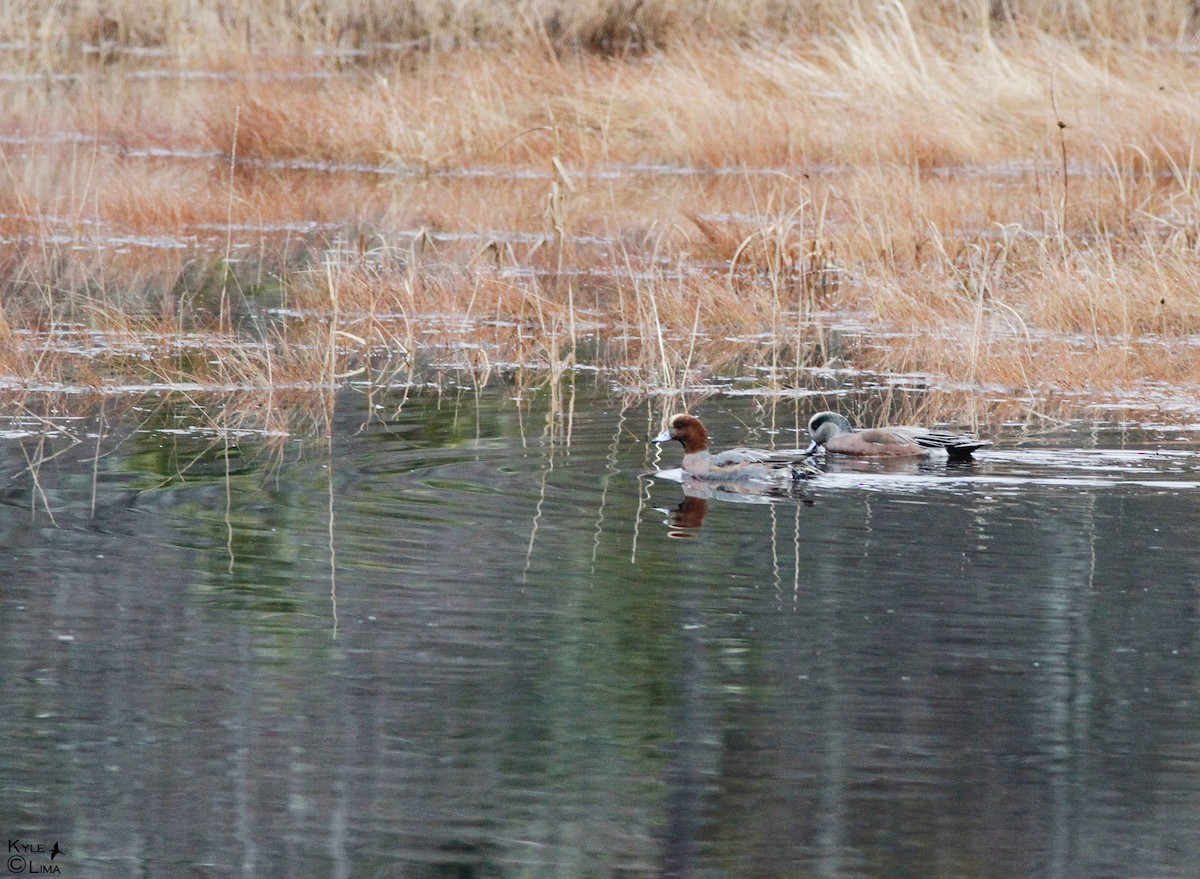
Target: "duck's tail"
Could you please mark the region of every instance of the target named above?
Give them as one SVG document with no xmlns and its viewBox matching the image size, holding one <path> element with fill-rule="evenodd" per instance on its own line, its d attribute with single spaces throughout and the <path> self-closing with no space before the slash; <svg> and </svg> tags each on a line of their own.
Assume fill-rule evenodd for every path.
<svg viewBox="0 0 1200 879">
<path fill-rule="evenodd" d="M 913 438 L 922 447 L 934 449 L 943 449 L 951 458 L 958 459 L 970 458 L 979 449 L 994 445 L 991 441 L 983 440 L 971 435 L 933 431 Z"/>
</svg>

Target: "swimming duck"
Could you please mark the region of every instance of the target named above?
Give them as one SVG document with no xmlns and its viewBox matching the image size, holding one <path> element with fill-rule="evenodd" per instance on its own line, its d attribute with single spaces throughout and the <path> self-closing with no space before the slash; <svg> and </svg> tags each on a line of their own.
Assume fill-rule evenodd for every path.
<svg viewBox="0 0 1200 879">
<path fill-rule="evenodd" d="M 653 439 L 653 443 L 665 443 L 673 440 L 682 443 L 684 450 L 682 470 L 686 477 L 720 482 L 755 481 L 779 482 L 783 480 L 794 481 L 822 472 L 806 460 L 805 450 L 778 451 L 744 448 L 730 449 L 714 455 L 710 453 L 708 432 L 700 419 L 690 414 L 675 414 L 669 420 L 667 429 Z"/>
<path fill-rule="evenodd" d="M 813 442 L 806 451 L 811 455 L 823 446 L 828 452 L 844 455 L 863 457 L 916 457 L 941 451 L 956 459 L 969 458 L 976 449 L 992 445 L 991 441 L 981 440 L 970 434 L 958 434 L 917 427 L 904 426 L 862 429 L 856 429 L 846 417 L 837 413 L 826 411 L 814 414 L 807 425 Z"/>
</svg>

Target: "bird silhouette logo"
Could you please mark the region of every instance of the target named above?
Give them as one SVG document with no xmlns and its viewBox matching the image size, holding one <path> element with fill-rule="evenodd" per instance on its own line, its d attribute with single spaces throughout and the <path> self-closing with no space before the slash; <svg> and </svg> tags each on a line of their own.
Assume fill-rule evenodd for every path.
<svg viewBox="0 0 1200 879">
<path fill-rule="evenodd" d="M 50 859 L 53 860 L 58 854 L 62 854 L 63 852 L 60 848 L 58 843 L 56 840 L 50 852 Z"/>
</svg>

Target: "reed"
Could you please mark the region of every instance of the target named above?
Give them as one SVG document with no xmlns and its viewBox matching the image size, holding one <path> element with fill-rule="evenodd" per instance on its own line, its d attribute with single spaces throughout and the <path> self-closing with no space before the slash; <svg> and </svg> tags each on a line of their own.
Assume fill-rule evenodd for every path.
<svg viewBox="0 0 1200 879">
<path fill-rule="evenodd" d="M 1200 299 L 1197 75 L 1183 43 L 1196 37 L 1188 3 L 1088 3 L 1088 17 L 1063 4 L 671 2 L 384 3 L 346 0 L 299 12 L 275 0 L 236 5 L 215 0 L 197 7 L 112 3 L 103 12 L 52 1 L 37 19 L 11 4 L 0 16 L 7 118 L 0 125 L 0 377 L 17 387 L 191 385 L 247 391 L 403 383 L 428 370 L 461 369 L 483 381 L 507 366 L 538 368 L 557 381 L 583 361 L 614 371 L 628 388 L 697 395 L 717 377 L 752 369 L 771 393 L 812 384 L 823 368 L 921 374 L 944 385 L 1025 399 L 1200 386 Z"/>
</svg>

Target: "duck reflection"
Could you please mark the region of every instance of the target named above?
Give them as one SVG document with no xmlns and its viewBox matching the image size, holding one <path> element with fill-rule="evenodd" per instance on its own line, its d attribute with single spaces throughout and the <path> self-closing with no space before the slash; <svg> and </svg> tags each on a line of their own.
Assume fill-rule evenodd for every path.
<svg viewBox="0 0 1200 879">
<path fill-rule="evenodd" d="M 971 467 L 973 462 L 969 459 L 951 462 L 947 459 L 941 459 L 910 457 L 874 458 L 840 456 L 836 457 L 831 456 L 821 463 L 822 469 L 827 473 L 856 473 L 890 475 L 912 475 L 933 474 L 957 467 Z"/>
<path fill-rule="evenodd" d="M 695 532 L 703 526 L 708 509 L 708 499 L 704 497 L 685 495 L 684 499 L 674 508 L 666 511 L 668 516 L 664 523 L 670 527 L 669 536 L 677 538 L 687 538 L 695 536 Z"/>
<path fill-rule="evenodd" d="M 972 458 L 920 457 L 868 458 L 863 457 L 829 456 L 818 464 L 820 468 L 827 475 L 851 475 L 860 474 L 864 476 L 933 478 L 968 475 L 988 469 L 986 463 Z"/>
<path fill-rule="evenodd" d="M 702 528 L 709 510 L 709 502 L 714 499 L 727 502 L 747 504 L 768 504 L 790 500 L 809 506 L 813 506 L 813 500 L 799 489 L 757 487 L 753 489 L 742 483 L 726 485 L 690 480 L 685 478 L 682 483 L 684 494 L 683 499 L 673 507 L 662 507 L 656 508 L 668 517 L 662 521 L 669 529 L 668 536 L 675 538 L 692 538 Z"/>
</svg>

